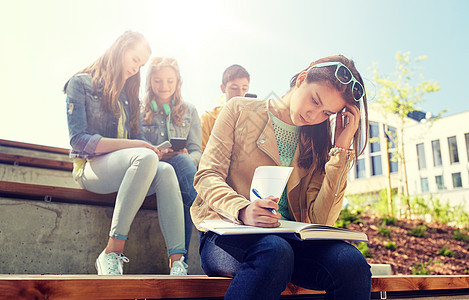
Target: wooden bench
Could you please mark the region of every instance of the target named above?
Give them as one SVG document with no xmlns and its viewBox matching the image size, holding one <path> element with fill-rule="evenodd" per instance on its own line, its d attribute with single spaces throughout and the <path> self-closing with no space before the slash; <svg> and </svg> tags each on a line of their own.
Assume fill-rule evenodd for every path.
<svg viewBox="0 0 469 300">
<path fill-rule="evenodd" d="M 0 299 L 134 299 L 219 298 L 223 297 L 232 279 L 219 277 L 209 277 L 202 275 L 178 276 L 148 275 L 101 276 L 93 275 L 0 275 Z M 72 188 L 7 181 L 0 181 L 0 196 L 46 201 L 89 204 L 94 205 L 114 206 L 116 194 L 96 194 L 77 188 Z M 386 293 L 401 292 L 440 292 L 448 294 L 456 292 L 469 296 L 469 276 L 448 276 L 373 276 L 372 281 L 372 293 L 380 293 L 381 299 L 386 299 Z M 68 171 L 73 170 L 71 161 L 63 161 L 17 154 L 0 153 L 0 163 Z M 16 142 L 0 139 L 0 146 L 68 155 L 68 149 Z M 290 284 L 284 292 L 282 298 L 290 298 L 303 295 L 322 297 L 325 291 L 314 291 L 300 288 Z M 148 197 L 141 208 L 156 209 L 156 202 L 153 197 Z"/>
<path fill-rule="evenodd" d="M 160 275 L 134 275 L 112 276 L 84 275 L 0 275 L 0 299 L 46 299 L 50 300 L 57 299 L 169 299 L 182 298 L 186 299 L 197 298 L 205 299 L 223 297 L 232 279 L 221 277 L 209 277 L 202 275 L 176 276 Z M 446 291 L 446 295 L 456 294 L 469 295 L 469 275 L 441 275 L 439 276 L 373 276 L 372 281 L 372 293 L 380 293 L 380 299 L 386 299 L 386 293 L 399 292 L 434 291 Z M 289 284 L 283 294 L 283 298 L 296 295 L 323 295 L 325 291 L 315 291 L 302 288 Z"/>
<path fill-rule="evenodd" d="M 53 202 L 77 203 L 82 204 L 106 206 L 114 206 L 115 200 L 117 193 L 105 194 L 98 194 L 81 189 L 77 185 L 77 188 L 61 187 L 49 185 L 45 185 L 8 181 L 0 181 L 0 196 Z M 21 167 L 22 166 L 59 170 L 71 172 L 73 169 L 73 164 L 71 160 L 64 161 L 55 159 L 41 158 L 33 156 L 5 153 L 0 152 L 0 163 L 9 164 Z M 0 146 L 59 154 L 68 155 L 69 149 L 25 143 L 0 139 Z M 146 198 L 142 206 L 143 209 L 156 209 L 156 201 L 154 196 Z M 72 176 L 71 173 L 67 176 Z"/>
</svg>

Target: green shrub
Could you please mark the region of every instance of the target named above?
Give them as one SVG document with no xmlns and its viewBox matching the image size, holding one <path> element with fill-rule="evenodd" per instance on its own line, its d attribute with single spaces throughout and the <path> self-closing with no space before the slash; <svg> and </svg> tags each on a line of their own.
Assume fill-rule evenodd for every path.
<svg viewBox="0 0 469 300">
<path fill-rule="evenodd" d="M 361 221 L 359 217 L 361 213 L 361 211 L 360 210 L 352 211 L 347 207 L 348 208 L 343 209 L 340 214 L 338 219 L 336 222 L 335 226 L 341 228 L 348 228 L 348 225 L 352 223 L 361 223 Z"/>
<path fill-rule="evenodd" d="M 360 242 L 357 247 L 357 248 L 364 256 L 364 257 L 368 258 L 372 258 L 373 256 L 370 252 L 368 245 L 368 244 L 364 242 Z"/>
<path fill-rule="evenodd" d="M 423 216 L 427 214 L 431 214 L 432 210 L 427 203 L 427 202 L 423 197 L 417 196 L 418 197 L 411 198 L 410 201 L 410 205 L 411 213 L 415 215 Z"/>
<path fill-rule="evenodd" d="M 429 275 L 430 273 L 430 271 L 426 268 L 426 264 L 424 263 L 416 263 L 412 268 L 413 272 L 411 273 L 414 275 Z"/>
<path fill-rule="evenodd" d="M 446 243 L 437 253 L 437 255 L 441 255 L 450 257 L 454 257 L 454 252 L 452 250 L 448 249 Z"/>
<path fill-rule="evenodd" d="M 390 237 L 391 229 L 391 228 L 381 226 L 378 230 L 378 234 L 380 234 L 381 235 L 389 238 Z"/>
<path fill-rule="evenodd" d="M 457 240 L 458 241 L 462 241 L 469 242 L 469 235 L 467 234 L 465 234 L 458 230 L 455 230 L 454 234 L 453 235 L 453 239 Z"/>
<path fill-rule="evenodd" d="M 397 219 L 394 217 L 383 217 L 382 220 L 382 226 L 395 225 L 397 225 Z"/>
<path fill-rule="evenodd" d="M 384 243 L 384 247 L 389 250 L 394 251 L 397 249 L 396 243 L 391 241 L 385 241 Z"/>
<path fill-rule="evenodd" d="M 425 225 L 420 225 L 408 232 L 409 235 L 417 237 L 425 237 L 427 228 Z"/>
</svg>

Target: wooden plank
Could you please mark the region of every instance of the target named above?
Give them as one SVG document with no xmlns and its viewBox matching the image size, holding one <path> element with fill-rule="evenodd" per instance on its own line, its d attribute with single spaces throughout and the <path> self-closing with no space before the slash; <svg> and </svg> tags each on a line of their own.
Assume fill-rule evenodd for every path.
<svg viewBox="0 0 469 300">
<path fill-rule="evenodd" d="M 0 290 L 6 299 L 81 299 L 85 297 L 91 299 L 120 299 L 151 298 L 155 299 L 196 298 L 223 297 L 232 279 L 223 277 L 208 277 L 204 275 L 175 276 L 163 275 L 134 275 L 112 276 L 84 275 L 0 275 Z M 438 275 L 436 276 L 373 276 L 372 281 L 372 292 L 386 291 L 391 292 L 446 290 L 469 290 L 469 275 Z M 304 289 L 289 284 L 287 288 L 281 295 L 303 295 L 324 294 L 324 291 L 316 291 Z"/>
<path fill-rule="evenodd" d="M 54 153 L 67 154 L 69 153 L 69 149 L 56 147 L 42 145 L 36 144 L 27 143 L 15 141 L 0 139 L 0 146 L 4 146 L 28 149 L 41 151 Z"/>
<path fill-rule="evenodd" d="M 143 299 L 147 298 L 156 299 L 195 298 L 223 297 L 232 279 L 221 277 L 208 277 L 204 275 L 175 276 L 163 275 L 134 275 L 112 276 L 84 275 L 0 275 L 0 290 L 5 299 L 85 299 Z M 289 286 L 281 295 L 324 294 L 324 291 L 315 291 Z"/>
<path fill-rule="evenodd" d="M 398 275 L 394 276 L 373 276 L 372 281 L 372 292 L 387 291 L 389 292 L 394 291 L 409 291 L 432 290 L 440 290 L 463 289 L 469 289 L 469 275 L 436 275 L 432 276 L 420 275 L 411 275 L 401 276 Z"/>
<path fill-rule="evenodd" d="M 0 153 L 0 162 L 5 163 L 11 163 L 17 165 L 21 165 L 37 167 L 70 171 L 73 170 L 73 163 L 70 161 L 63 161 L 48 159 L 19 155 Z"/>
<path fill-rule="evenodd" d="M 105 194 L 96 194 L 80 188 L 72 188 L 43 185 L 25 183 L 6 181 L 0 181 L 0 196 L 8 196 L 25 198 L 33 200 L 44 200 L 54 202 L 76 203 L 93 205 L 108 206 L 114 206 L 117 193 Z M 142 208 L 156 210 L 156 199 L 154 195 L 145 198 Z"/>
</svg>

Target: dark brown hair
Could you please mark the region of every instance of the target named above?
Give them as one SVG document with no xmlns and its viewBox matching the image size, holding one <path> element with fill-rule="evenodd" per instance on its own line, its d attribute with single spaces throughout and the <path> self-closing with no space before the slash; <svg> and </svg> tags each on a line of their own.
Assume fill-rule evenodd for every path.
<svg viewBox="0 0 469 300">
<path fill-rule="evenodd" d="M 228 82 L 238 78 L 247 78 L 249 82 L 250 80 L 250 76 L 246 69 L 239 65 L 235 64 L 230 66 L 224 71 L 222 78 L 222 84 L 226 86 Z"/>
<path fill-rule="evenodd" d="M 367 142 L 368 130 L 368 122 L 367 99 L 365 94 L 361 101 L 363 104 L 361 108 L 359 103 L 353 98 L 351 84 L 342 84 L 335 76 L 335 71 L 338 66 L 331 66 L 316 68 L 310 68 L 317 64 L 327 62 L 340 62 L 349 68 L 355 78 L 364 86 L 362 78 L 355 66 L 353 61 L 341 55 L 322 58 L 313 62 L 305 69 L 292 77 L 290 84 L 290 90 L 295 88 L 298 77 L 301 73 L 307 71 L 306 82 L 308 83 L 317 82 L 326 83 L 338 91 L 347 103 L 358 107 L 363 118 L 360 118 L 360 124 L 353 138 L 353 147 L 357 159 L 364 149 Z M 299 149 L 300 153 L 299 160 L 299 166 L 306 168 L 313 166 L 323 174 L 325 171 L 325 165 L 329 158 L 328 152 L 332 148 L 330 119 L 328 119 L 319 124 L 301 126 L 300 133 Z M 365 128 L 365 132 L 362 132 L 362 128 Z"/>
</svg>

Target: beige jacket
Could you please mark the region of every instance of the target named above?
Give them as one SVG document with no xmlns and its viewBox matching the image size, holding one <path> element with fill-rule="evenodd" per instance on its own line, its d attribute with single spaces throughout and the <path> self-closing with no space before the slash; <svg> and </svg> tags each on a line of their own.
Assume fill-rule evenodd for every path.
<svg viewBox="0 0 469 300">
<path fill-rule="evenodd" d="M 248 98 L 235 98 L 226 103 L 220 115 L 217 119 L 208 144 L 202 156 L 195 178 L 194 185 L 198 195 L 191 208 L 192 219 L 197 228 L 202 231 L 207 230 L 198 226 L 203 220 L 226 219 L 239 224 L 243 224 L 238 218 L 239 211 L 250 204 L 249 198 L 251 181 L 256 167 L 266 165 L 280 165 L 280 157 L 272 123 L 269 116 L 268 109 L 270 101 Z M 343 197 L 346 186 L 346 178 L 350 163 L 355 156 L 344 151 L 339 151 L 332 155 L 325 167 L 326 174 L 315 173 L 312 168 L 308 170 L 301 168 L 297 165 L 299 152 L 298 148 L 291 163 L 294 168 L 287 184 L 287 194 L 292 216 L 297 221 L 321 224 L 333 225 L 337 219 L 341 210 Z"/>
</svg>

